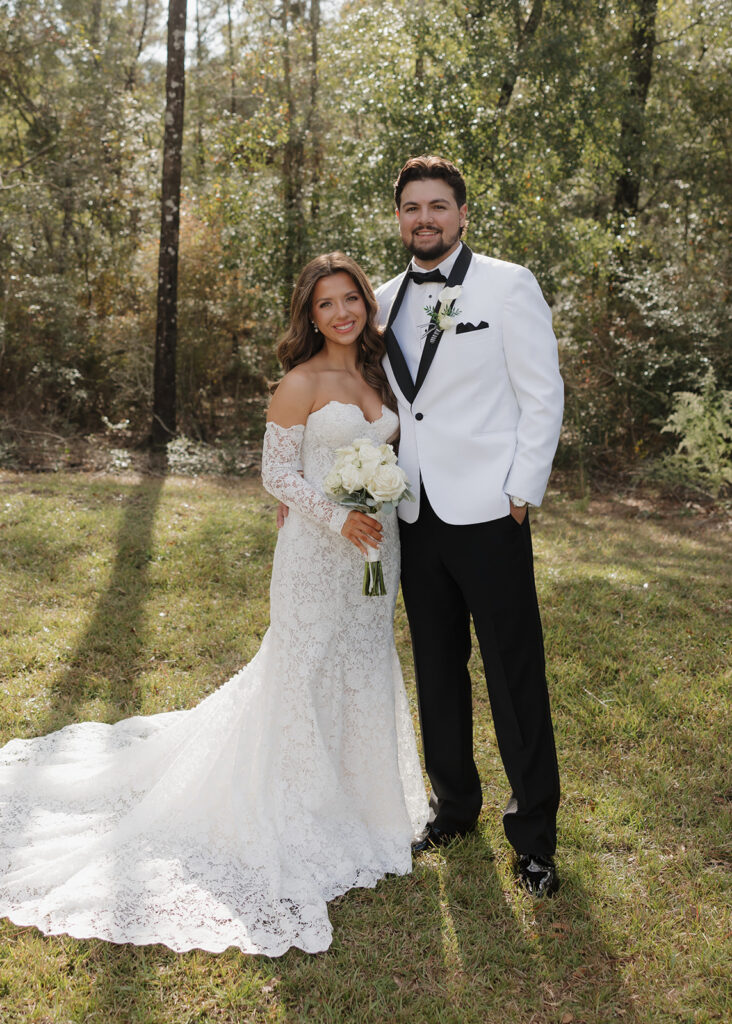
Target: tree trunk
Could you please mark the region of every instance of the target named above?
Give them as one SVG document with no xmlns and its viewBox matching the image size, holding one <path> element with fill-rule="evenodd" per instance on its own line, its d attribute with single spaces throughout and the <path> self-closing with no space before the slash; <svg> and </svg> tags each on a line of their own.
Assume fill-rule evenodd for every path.
<svg viewBox="0 0 732 1024">
<path fill-rule="evenodd" d="M 320 192 L 321 170 L 323 159 L 323 152 L 322 129 L 318 103 L 319 81 L 318 73 L 320 14 L 320 0 L 311 0 L 310 9 L 310 41 L 311 45 L 310 60 L 310 103 L 308 115 L 308 126 L 307 130 L 312 140 L 311 204 L 311 221 L 316 222 L 320 212 Z"/>
<path fill-rule="evenodd" d="M 134 91 L 136 84 L 136 79 L 137 65 L 143 49 L 144 45 L 150 10 L 150 0 L 145 0 L 143 12 L 143 17 L 134 58 L 128 69 L 125 87 L 126 91 Z"/>
<path fill-rule="evenodd" d="M 183 121 L 184 115 L 186 0 L 169 0 L 166 85 L 166 101 L 161 202 L 161 222 L 158 275 L 157 317 L 153 399 L 152 442 L 154 447 L 162 447 L 174 436 L 176 429 L 176 352 L 177 330 L 177 290 Z"/>
<path fill-rule="evenodd" d="M 203 129 L 204 112 L 203 101 L 203 73 L 204 65 L 200 10 L 200 0 L 196 0 L 195 14 L 196 28 L 196 60 L 195 75 L 193 79 L 196 104 L 196 167 L 198 183 L 202 183 L 205 169 L 205 163 Z"/>
<path fill-rule="evenodd" d="M 230 78 L 230 113 L 236 114 L 236 66 L 234 49 L 232 11 L 231 6 L 231 0 L 227 0 L 227 23 L 228 45 L 229 74 Z"/>
<path fill-rule="evenodd" d="M 421 86 L 424 81 L 425 67 L 423 38 L 425 38 L 424 33 L 424 0 L 417 0 L 416 9 L 416 25 L 415 46 L 416 50 L 415 63 L 415 80 L 417 84 Z"/>
<path fill-rule="evenodd" d="M 522 51 L 535 35 L 543 13 L 543 0 L 534 0 L 526 22 L 522 23 L 520 6 L 517 0 L 513 1 L 513 10 L 517 36 L 516 49 L 512 63 L 504 75 L 497 105 L 497 110 L 505 110 L 510 102 L 521 67 L 521 59 Z"/>
<path fill-rule="evenodd" d="M 283 150 L 282 176 L 284 204 L 285 232 L 283 263 L 283 302 L 285 309 L 289 308 L 290 297 L 301 257 L 302 243 L 302 168 L 304 152 L 302 133 L 298 128 L 296 103 L 292 79 L 292 60 L 290 44 L 291 10 L 289 0 L 283 0 L 280 15 L 283 46 L 283 82 L 287 121 L 287 136 Z"/>
<path fill-rule="evenodd" d="M 636 0 L 630 37 L 629 74 L 630 78 L 621 125 L 619 148 L 621 164 L 621 171 L 617 179 L 614 206 L 615 213 L 621 217 L 636 214 L 638 210 L 642 173 L 642 155 L 646 104 L 652 76 L 652 69 L 656 39 L 655 28 L 657 9 L 657 0 Z"/>
<path fill-rule="evenodd" d="M 102 0 L 92 0 L 90 8 L 89 40 L 92 47 L 95 51 L 99 49 L 101 38 L 102 4 Z M 98 56 L 95 56 L 95 63 L 98 63 Z"/>
</svg>

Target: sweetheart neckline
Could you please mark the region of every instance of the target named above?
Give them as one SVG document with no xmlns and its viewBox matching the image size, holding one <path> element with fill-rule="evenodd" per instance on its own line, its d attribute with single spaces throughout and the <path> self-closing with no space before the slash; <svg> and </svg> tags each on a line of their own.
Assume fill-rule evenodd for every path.
<svg viewBox="0 0 732 1024">
<path fill-rule="evenodd" d="M 381 408 L 382 410 L 381 415 L 374 420 L 369 420 L 368 418 L 361 408 L 357 403 L 350 402 L 342 402 L 338 400 L 331 400 L 313 412 L 310 413 L 308 418 L 318 413 L 329 406 L 335 404 L 347 407 L 352 407 L 358 409 L 366 423 L 370 425 L 374 425 L 384 419 L 386 405 L 382 403 Z"/>
</svg>

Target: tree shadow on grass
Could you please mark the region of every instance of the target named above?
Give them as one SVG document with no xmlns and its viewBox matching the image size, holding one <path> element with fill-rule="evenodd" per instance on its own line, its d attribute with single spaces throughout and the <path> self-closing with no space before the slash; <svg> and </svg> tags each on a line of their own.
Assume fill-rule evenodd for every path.
<svg viewBox="0 0 732 1024">
<path fill-rule="evenodd" d="M 593 908 L 593 900 L 582 885 L 577 874 L 562 865 L 560 891 L 551 899 L 535 900 L 515 887 L 505 894 L 500 876 L 489 868 L 487 847 L 477 835 L 468 850 L 448 851 L 444 884 L 448 909 L 453 922 L 463 970 L 467 977 L 482 977 L 491 994 L 486 997 L 487 1006 L 493 1001 L 495 1019 L 552 1022 L 566 1018 L 577 1023 L 617 1020 L 630 1021 L 638 1019 L 618 969 L 618 958 L 608 947 Z"/>
<path fill-rule="evenodd" d="M 293 950 L 278 960 L 260 960 L 259 969 L 269 980 L 268 988 L 287 1024 L 304 1024 L 310 1020 L 372 1024 L 411 1024 L 427 1022 L 431 1024 L 554 1024 L 566 1015 L 578 1024 L 612 1020 L 637 1021 L 633 1003 L 620 978 L 618 958 L 610 951 L 592 910 L 592 899 L 573 872 L 565 875 L 561 892 L 554 899 L 536 902 L 512 889 L 508 894 L 488 844 L 479 833 L 419 862 L 411 876 L 383 880 L 374 891 L 355 890 L 330 905 L 335 938 L 329 951 L 314 957 Z"/>
<path fill-rule="evenodd" d="M 722 549 L 729 546 L 729 533 L 724 528 L 723 522 L 693 530 L 688 523 L 671 519 L 661 520 L 636 517 L 620 522 L 616 516 L 590 515 L 591 522 L 585 516 L 564 508 L 559 512 L 556 507 L 550 511 L 541 512 L 538 546 L 537 568 L 540 573 L 545 554 L 551 554 L 552 546 L 572 541 L 568 553 L 580 563 L 594 565 L 601 571 L 611 564 L 623 565 L 631 569 L 643 568 L 653 576 L 657 570 L 660 577 L 675 576 L 682 581 L 701 573 L 718 570 L 723 558 Z"/>
<path fill-rule="evenodd" d="M 114 709 L 116 719 L 139 712 L 142 697 L 135 682 L 143 669 L 141 658 L 144 647 L 144 612 L 150 589 L 149 566 L 152 559 L 152 538 L 156 513 L 164 484 L 164 478 L 143 479 L 127 494 L 115 543 L 116 552 L 107 584 L 97 601 L 89 622 L 67 661 L 64 669 L 52 684 L 53 706 L 39 730 L 41 734 L 76 720 L 79 705 L 100 693 Z"/>
<path fill-rule="evenodd" d="M 291 950 L 278 960 L 259 958 L 262 970 L 269 975 L 283 1018 L 289 1024 L 304 1024 L 311 1021 L 369 1024 L 413 1024 L 417 1022 L 447 1021 L 458 1024 L 460 1017 L 453 1013 L 445 984 L 441 883 L 438 869 L 432 864 L 420 864 L 412 875 L 386 878 L 373 889 L 355 889 L 329 904 L 329 914 L 333 927 L 333 943 L 327 952 L 314 956 Z"/>
<path fill-rule="evenodd" d="M 491 851 L 479 833 L 466 842 L 447 850 L 443 885 L 448 913 L 454 930 L 462 975 L 480 988 L 487 1021 L 556 1022 L 566 1016 L 577 1024 L 611 1020 L 635 1021 L 634 1009 L 617 970 L 617 960 L 603 940 L 602 933 L 592 911 L 592 901 L 575 876 L 563 871 L 560 892 L 552 899 L 536 900 L 521 892 L 512 880 L 507 893 L 504 881 L 493 863 Z"/>
<path fill-rule="evenodd" d="M 409 878 L 385 880 L 372 894 L 347 893 L 331 910 L 335 933 L 331 951 L 312 959 L 294 951 L 267 965 L 286 1021 L 297 1024 L 308 1020 L 448 1024 L 556 1024 L 564 1018 L 578 1024 L 598 1024 L 617 1020 L 646 1024 L 632 989 L 627 986 L 623 941 L 613 936 L 629 917 L 628 906 L 611 912 L 599 902 L 605 889 L 610 899 L 618 898 L 612 885 L 592 890 L 595 868 L 580 861 L 588 856 L 569 849 L 559 862 L 563 885 L 554 899 L 536 902 L 514 890 L 492 861 L 491 849 L 478 835 L 418 864 Z M 704 653 L 691 632 L 702 636 L 706 611 L 695 594 L 693 621 L 689 619 L 688 593 L 693 575 L 712 579 L 719 557 L 714 536 L 671 547 L 644 523 L 636 524 L 632 536 L 606 537 L 603 550 L 596 542 L 602 523 L 588 540 L 592 552 L 575 543 L 576 574 L 570 560 L 561 571 L 571 582 L 544 582 L 550 674 L 558 679 L 553 691 L 555 718 L 563 733 L 560 752 L 587 765 L 583 785 L 593 791 L 609 772 L 627 804 L 639 805 L 648 826 L 670 836 L 678 822 L 663 824 L 657 789 L 639 784 L 647 771 L 661 788 L 678 786 L 679 772 L 685 773 L 674 810 L 686 826 L 705 810 L 719 783 L 719 774 L 692 779 L 692 772 L 725 748 L 720 724 L 705 722 L 704 750 L 693 761 L 692 746 L 678 728 L 682 709 L 655 684 L 661 656 L 670 651 L 685 661 L 684 671 L 718 671 L 722 634 Z M 614 581 L 601 573 L 609 562 L 628 567 L 630 582 Z M 703 723 L 700 709 L 688 714 L 688 730 Z M 672 755 L 683 739 L 683 765 Z M 719 599 L 716 581 L 705 600 Z M 606 748 L 617 755 L 608 762 Z"/>
<path fill-rule="evenodd" d="M 36 731 L 40 736 L 79 720 L 79 708 L 99 692 L 111 706 L 114 721 L 139 712 L 141 700 L 137 679 L 143 669 L 144 613 L 150 587 L 149 576 L 155 519 L 165 479 L 159 477 L 145 479 L 128 490 L 115 543 L 116 552 L 107 585 L 99 597 L 87 626 L 62 671 L 52 685 L 53 704 Z M 157 1017 L 151 1005 L 155 978 L 154 957 L 149 949 L 90 940 L 63 939 L 47 941 L 63 943 L 72 952 L 60 955 L 62 959 L 83 961 L 89 995 L 84 1021 L 104 1024 L 119 1021 L 149 1024 Z M 110 901 L 114 901 L 113 879 L 110 879 Z"/>
</svg>

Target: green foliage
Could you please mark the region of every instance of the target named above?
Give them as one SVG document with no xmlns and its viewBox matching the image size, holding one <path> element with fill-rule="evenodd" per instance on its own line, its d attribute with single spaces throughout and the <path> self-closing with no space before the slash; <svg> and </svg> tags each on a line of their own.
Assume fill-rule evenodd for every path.
<svg viewBox="0 0 732 1024">
<path fill-rule="evenodd" d="M 656 425 L 669 417 L 673 392 L 692 389 L 712 364 L 722 389 L 732 386 L 730 212 L 732 208 L 730 30 L 723 0 L 674 0 L 657 11 L 650 89 L 642 110 L 633 81 L 632 29 L 640 0 L 621 6 L 574 0 L 503 2 L 444 0 L 349 0 L 339 5 L 254 1 L 242 8 L 201 0 L 191 12 L 179 288 L 179 421 L 184 432 L 199 439 L 257 428 L 293 275 L 315 253 L 340 247 L 360 261 L 376 283 L 392 277 L 406 262 L 394 221 L 390 187 L 405 157 L 426 151 L 445 152 L 461 165 L 469 190 L 468 242 L 479 251 L 522 263 L 534 270 L 553 308 L 567 390 L 567 414 L 560 459 L 585 471 L 621 471 L 671 445 Z M 146 0 L 97 0 L 90 10 L 65 0 L 51 10 L 39 0 L 20 5 L 0 0 L 0 325 L 0 395 L 18 413 L 38 410 L 67 424 L 91 427 L 104 415 L 145 427 L 149 421 L 158 231 L 157 191 L 162 130 L 161 3 L 153 3 L 139 54 Z M 640 131 L 638 210 L 618 210 L 615 194 L 628 157 L 624 123 Z"/>
<path fill-rule="evenodd" d="M 88 10 L 68 1 L 52 6 L 34 1 L 0 4 L 0 140 L 0 164 L 5 181 L 0 229 L 0 281 L 5 344 L 0 370 L 0 388 L 18 407 L 75 422 L 94 423 L 102 410 L 115 411 L 114 359 L 105 341 L 111 324 L 135 311 L 141 299 L 133 274 L 138 249 L 154 222 L 155 206 L 149 183 L 157 172 L 157 155 L 150 142 L 157 137 L 158 108 L 143 91 L 135 91 L 133 70 L 137 31 L 142 22 L 142 4 L 97 3 Z"/>
<path fill-rule="evenodd" d="M 673 397 L 672 412 L 662 428 L 663 432 L 675 434 L 680 438 L 675 452 L 665 456 L 661 464 L 662 479 L 698 488 L 716 499 L 732 485 L 732 393 L 718 388 L 714 370 L 710 367 L 703 381 L 699 392 L 676 392 Z"/>
</svg>

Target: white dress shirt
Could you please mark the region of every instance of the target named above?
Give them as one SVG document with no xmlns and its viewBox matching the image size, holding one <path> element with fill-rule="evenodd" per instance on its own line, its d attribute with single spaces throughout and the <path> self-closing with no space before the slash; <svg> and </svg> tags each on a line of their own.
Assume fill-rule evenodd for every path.
<svg viewBox="0 0 732 1024">
<path fill-rule="evenodd" d="M 393 324 L 392 329 L 404 356 L 413 381 L 416 379 L 428 328 L 430 321 L 429 314 L 425 312 L 424 306 L 434 307 L 437 303 L 439 294 L 445 286 L 445 283 L 433 282 L 419 284 L 411 279 L 407 286 L 403 301 Z M 462 248 L 462 242 L 458 248 L 436 267 L 447 279 Z M 413 258 L 408 269 L 425 273 L 425 268 L 419 266 Z"/>
</svg>

